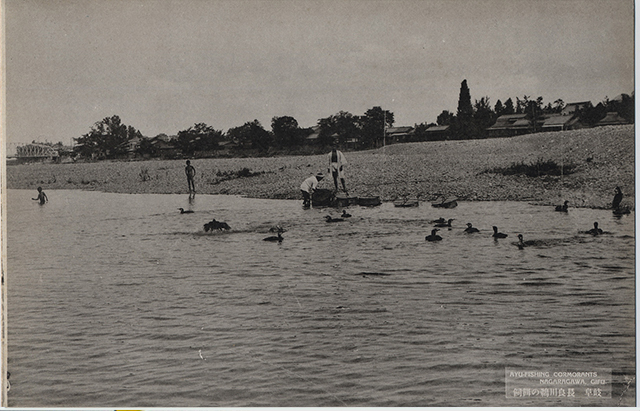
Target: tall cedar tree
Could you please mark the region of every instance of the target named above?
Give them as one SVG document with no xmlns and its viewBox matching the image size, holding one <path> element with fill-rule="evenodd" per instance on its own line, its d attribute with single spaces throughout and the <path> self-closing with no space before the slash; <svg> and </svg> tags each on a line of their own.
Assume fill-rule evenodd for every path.
<svg viewBox="0 0 640 411">
<path fill-rule="evenodd" d="M 475 138 L 476 134 L 477 128 L 473 121 L 473 106 L 472 106 L 470 93 L 466 79 L 462 81 L 460 89 L 458 106 L 456 120 L 452 132 L 454 139 L 466 139 Z"/>
<path fill-rule="evenodd" d="M 460 89 L 458 106 L 457 113 L 457 117 L 460 119 L 469 119 L 473 114 L 473 107 L 471 101 L 470 91 L 467 85 L 466 79 L 462 81 Z"/>
</svg>

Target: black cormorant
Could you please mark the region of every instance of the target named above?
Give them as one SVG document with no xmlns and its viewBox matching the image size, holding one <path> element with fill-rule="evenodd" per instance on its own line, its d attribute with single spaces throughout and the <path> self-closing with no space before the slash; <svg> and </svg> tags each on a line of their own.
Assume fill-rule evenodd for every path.
<svg viewBox="0 0 640 411">
<path fill-rule="evenodd" d="M 467 223 L 467 228 L 463 231 L 466 233 L 476 233 L 480 231 L 476 228 L 472 226 L 472 223 Z"/>
<path fill-rule="evenodd" d="M 498 232 L 498 228 L 497 226 L 493 226 L 493 230 L 494 232 L 492 236 L 497 239 L 498 238 L 505 238 L 509 235 L 502 233 Z"/>
<path fill-rule="evenodd" d="M 280 234 L 284 231 L 281 229 L 279 229 L 277 233 L 277 236 L 270 236 L 263 239 L 263 241 L 269 241 L 274 242 L 276 241 L 281 242 L 283 239 L 282 235 Z"/>
<path fill-rule="evenodd" d="M 204 224 L 204 228 L 205 232 L 217 230 L 223 231 L 224 230 L 229 230 L 231 229 L 229 225 L 225 222 L 221 222 L 214 219 L 208 223 Z"/>
<path fill-rule="evenodd" d="M 449 219 L 445 222 L 436 223 L 434 226 L 435 227 L 451 227 L 451 224 L 454 219 Z"/>
<path fill-rule="evenodd" d="M 596 235 L 603 234 L 603 230 L 598 227 L 598 222 L 594 222 L 594 227 L 590 230 L 586 231 L 587 234 Z"/>
<path fill-rule="evenodd" d="M 428 241 L 438 241 L 442 240 L 442 237 L 436 234 L 436 232 L 440 230 L 436 229 L 432 229 L 431 234 L 425 237 L 425 240 Z"/>
</svg>

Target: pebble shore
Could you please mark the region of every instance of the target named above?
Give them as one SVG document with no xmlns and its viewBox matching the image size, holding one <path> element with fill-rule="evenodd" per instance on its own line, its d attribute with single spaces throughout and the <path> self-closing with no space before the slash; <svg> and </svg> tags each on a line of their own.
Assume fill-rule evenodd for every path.
<svg viewBox="0 0 640 411">
<path fill-rule="evenodd" d="M 425 202 L 441 196 L 455 196 L 461 201 L 526 201 L 546 205 L 559 204 L 568 199 L 570 207 L 610 208 L 615 186 L 620 186 L 625 196 L 622 205 L 634 209 L 635 187 L 635 138 L 633 125 L 626 125 L 558 132 L 546 132 L 508 138 L 392 144 L 379 149 L 345 153 L 348 162 L 345 174 L 349 195 L 362 197 L 378 196 L 384 201 L 418 197 Z M 148 160 L 144 161 L 107 161 L 61 164 L 35 163 L 8 165 L 6 169 L 7 187 L 11 189 L 34 189 L 41 185 L 44 190 L 63 189 L 79 189 L 121 193 L 187 193 L 187 183 L 184 171 L 185 160 Z M 333 188 L 333 182 L 327 171 L 329 160 L 327 155 L 248 158 L 193 159 L 191 163 L 197 170 L 195 181 L 197 192 L 203 194 L 228 194 L 259 198 L 284 199 L 301 199 L 299 187 L 304 178 L 321 171 L 327 176 L 320 184 L 319 188 Z M 574 172 L 568 175 L 539 177 L 507 176 L 484 171 L 519 163 L 531 164 L 539 160 L 552 160 L 559 164 L 573 164 Z M 228 177 L 246 168 L 253 174 L 248 177 Z"/>
</svg>

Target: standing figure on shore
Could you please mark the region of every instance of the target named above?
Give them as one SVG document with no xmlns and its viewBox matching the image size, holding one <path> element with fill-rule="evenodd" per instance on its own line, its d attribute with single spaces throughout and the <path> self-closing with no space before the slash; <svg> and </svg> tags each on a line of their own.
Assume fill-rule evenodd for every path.
<svg viewBox="0 0 640 411">
<path fill-rule="evenodd" d="M 615 194 L 612 203 L 612 207 L 614 210 L 618 208 L 619 208 L 621 202 L 623 197 L 623 194 L 619 186 L 618 185 L 615 189 Z"/>
<path fill-rule="evenodd" d="M 195 168 L 191 165 L 190 160 L 187 160 L 186 163 L 185 169 L 185 173 L 187 177 L 189 193 L 195 193 L 195 188 L 194 179 L 196 172 Z"/>
<path fill-rule="evenodd" d="M 337 143 L 334 142 L 331 153 L 329 154 L 330 164 L 329 169 L 331 173 L 333 178 L 336 192 L 338 189 L 338 178 L 340 179 L 343 189 L 345 193 L 347 192 L 345 183 L 344 174 L 344 166 L 347 163 L 345 157 L 342 152 L 337 149 Z"/>
<path fill-rule="evenodd" d="M 37 198 L 32 198 L 32 200 L 39 201 L 40 206 L 41 205 L 44 205 L 47 201 L 48 203 L 48 198 L 40 186 L 37 188 L 38 194 Z"/>
<path fill-rule="evenodd" d="M 313 193 L 317 188 L 319 182 L 323 179 L 324 175 L 322 173 L 318 173 L 314 176 L 311 176 L 304 180 L 300 187 L 303 197 L 303 206 L 306 208 L 310 207 L 311 203 L 311 200 Z"/>
</svg>

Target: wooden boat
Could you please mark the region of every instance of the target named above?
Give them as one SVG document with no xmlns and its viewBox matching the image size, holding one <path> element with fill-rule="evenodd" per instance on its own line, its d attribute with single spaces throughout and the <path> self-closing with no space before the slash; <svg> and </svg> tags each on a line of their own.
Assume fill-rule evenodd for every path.
<svg viewBox="0 0 640 411">
<path fill-rule="evenodd" d="M 431 204 L 433 207 L 440 208 L 453 208 L 457 206 L 457 198 L 455 197 L 449 197 L 447 198 L 443 197 L 439 197 L 436 201 Z"/>
<path fill-rule="evenodd" d="M 335 198 L 333 190 L 323 189 L 317 189 L 312 196 L 312 203 L 314 207 L 331 206 L 335 205 Z"/>
<path fill-rule="evenodd" d="M 336 193 L 332 190 L 326 189 L 317 189 L 313 194 L 312 201 L 313 207 L 345 207 L 350 205 L 371 206 L 377 206 L 382 203 L 379 196 L 371 197 L 353 197 L 349 196 L 344 193 Z"/>
<path fill-rule="evenodd" d="M 358 198 L 356 197 L 349 196 L 348 194 L 344 193 L 337 193 L 335 196 L 335 202 L 337 207 L 346 207 L 352 205 L 357 205 L 358 203 Z"/>
<path fill-rule="evenodd" d="M 619 207 L 615 209 L 614 208 L 613 213 L 614 215 L 619 216 L 623 215 L 630 214 L 630 209 L 627 207 Z"/>
<path fill-rule="evenodd" d="M 381 204 L 382 203 L 380 199 L 380 197 L 376 196 L 374 197 L 359 197 L 358 200 L 358 205 L 363 206 L 377 206 Z"/>
</svg>

